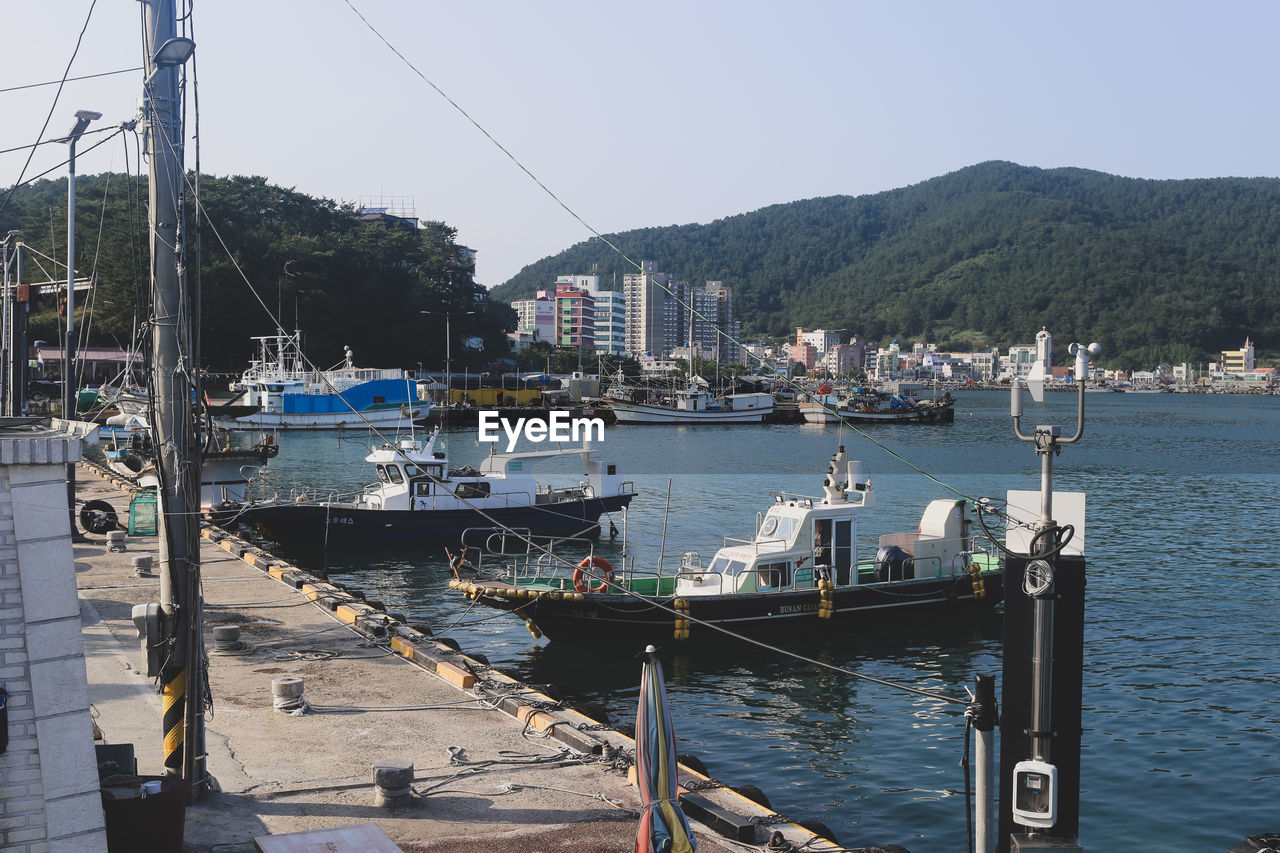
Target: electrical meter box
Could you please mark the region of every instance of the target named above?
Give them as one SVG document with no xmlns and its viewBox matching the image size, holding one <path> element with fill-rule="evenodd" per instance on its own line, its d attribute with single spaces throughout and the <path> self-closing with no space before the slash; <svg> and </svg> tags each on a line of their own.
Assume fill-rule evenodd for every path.
<svg viewBox="0 0 1280 853">
<path fill-rule="evenodd" d="M 151 678 L 160 675 L 163 666 L 164 640 L 161 617 L 161 609 L 159 604 L 150 603 L 135 605 L 132 610 L 132 619 L 138 632 L 138 637 L 146 667 L 146 675 Z"/>
<path fill-rule="evenodd" d="M 1014 801 L 1012 809 L 1012 821 L 1024 826 L 1040 829 L 1052 828 L 1057 819 L 1058 784 L 1056 767 L 1046 762 L 1035 760 L 1026 760 L 1016 763 L 1014 770 Z"/>
</svg>

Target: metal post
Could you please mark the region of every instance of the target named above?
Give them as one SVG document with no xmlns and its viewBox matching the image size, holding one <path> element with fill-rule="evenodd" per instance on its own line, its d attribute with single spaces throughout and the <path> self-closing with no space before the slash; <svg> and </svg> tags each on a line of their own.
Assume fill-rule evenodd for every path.
<svg viewBox="0 0 1280 853">
<path fill-rule="evenodd" d="M 13 314 L 10 287 L 10 244 L 14 242 L 14 237 L 21 232 L 13 231 L 6 235 L 0 243 L 0 267 L 3 284 L 2 302 L 3 328 L 0 332 L 0 372 L 0 413 L 11 418 L 14 414 L 12 403 L 13 396 L 12 345 Z"/>
<path fill-rule="evenodd" d="M 190 317 L 196 309 L 184 291 L 183 245 L 186 238 L 180 226 L 178 200 L 183 193 L 183 134 L 179 110 L 178 68 L 189 56 L 194 44 L 176 37 L 175 0 L 145 0 L 146 89 L 146 145 L 151 158 L 149 210 L 152 266 L 152 344 L 151 387 L 155 396 L 153 433 L 160 492 L 161 605 L 167 658 L 161 674 L 163 692 L 164 765 L 166 773 L 180 776 L 191 783 L 196 797 L 204 787 L 203 644 L 200 629 L 199 491 L 201 478 L 199 449 L 195 440 L 192 394 L 197 365 L 192 362 Z"/>
<path fill-rule="evenodd" d="M 980 675 L 975 678 L 975 713 L 973 721 L 975 736 L 975 850 L 979 853 L 991 853 L 994 847 L 995 832 L 994 809 L 994 729 L 997 717 L 994 677 Z"/>
<path fill-rule="evenodd" d="M 66 333 L 63 370 L 63 419 L 69 421 L 76 420 L 76 403 L 78 388 L 78 373 L 76 369 L 75 315 L 74 287 L 75 283 L 75 218 L 76 182 L 75 159 L 76 144 L 90 122 L 101 117 L 101 113 L 80 109 L 76 114 L 76 123 L 64 141 L 69 144 L 68 200 L 67 219 L 67 258 Z M 84 541 L 76 526 L 75 499 L 75 463 L 67 462 L 66 467 L 68 506 L 72 541 Z"/>
</svg>

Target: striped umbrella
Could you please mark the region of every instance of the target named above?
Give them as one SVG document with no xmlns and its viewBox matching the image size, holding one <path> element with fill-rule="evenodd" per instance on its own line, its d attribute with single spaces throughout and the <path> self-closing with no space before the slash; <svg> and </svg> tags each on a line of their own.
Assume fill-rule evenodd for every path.
<svg viewBox="0 0 1280 853">
<path fill-rule="evenodd" d="M 661 662 L 654 646 L 649 645 L 640 656 L 643 661 L 639 702 L 635 736 L 637 781 L 642 801 L 642 809 L 634 853 L 692 853 L 696 848 L 696 841 L 677 800 L 677 764 L 674 732 L 664 684 Z"/>
</svg>

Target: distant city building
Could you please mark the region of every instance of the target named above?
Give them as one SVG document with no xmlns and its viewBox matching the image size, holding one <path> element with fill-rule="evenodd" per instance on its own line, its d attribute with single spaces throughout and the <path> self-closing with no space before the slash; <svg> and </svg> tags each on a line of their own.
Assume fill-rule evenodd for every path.
<svg viewBox="0 0 1280 853">
<path fill-rule="evenodd" d="M 625 352 L 626 304 L 623 292 L 601 289 L 600 276 L 596 274 L 583 275 L 560 275 L 556 280 L 557 290 L 567 289 L 587 293 L 594 301 L 594 335 L 592 348 L 595 352 L 622 356 Z"/>
<path fill-rule="evenodd" d="M 517 312 L 517 331 L 527 331 L 533 336 L 530 342 L 543 340 L 554 343 L 554 333 L 556 317 L 556 303 L 545 290 L 540 292 L 536 299 L 518 300 L 512 302 L 512 308 Z"/>
<path fill-rule="evenodd" d="M 625 355 L 626 307 L 625 295 L 619 291 L 596 291 L 595 296 L 595 348 L 597 352 L 617 356 Z"/>
<path fill-rule="evenodd" d="M 646 355 L 665 356 L 676 343 L 676 333 L 678 329 L 678 312 L 672 309 L 675 304 L 671 292 L 672 275 L 665 273 L 657 273 L 652 261 L 641 260 L 641 272 L 624 275 L 623 290 L 626 304 L 625 343 L 626 355 L 639 359 Z"/>
<path fill-rule="evenodd" d="M 595 299 L 588 291 L 579 289 L 571 284 L 558 282 L 555 296 L 556 308 L 555 343 L 559 347 L 591 353 L 595 351 Z"/>
<path fill-rule="evenodd" d="M 1051 371 L 1053 350 L 1052 336 L 1044 326 L 1036 335 L 1036 347 L 1037 359 L 1044 367 L 1047 376 Z"/>
<path fill-rule="evenodd" d="M 1004 378 L 1017 377 L 1025 377 L 1029 375 L 1033 365 L 1039 361 L 1038 348 L 1033 345 L 1016 345 L 1009 347 L 1007 360 L 1002 366 L 1000 376 Z"/>
<path fill-rule="evenodd" d="M 674 280 L 670 274 L 657 272 L 651 261 L 641 261 L 641 272 L 625 275 L 623 287 L 626 307 L 625 348 L 627 354 L 636 358 L 649 354 L 660 358 L 669 356 L 676 347 L 700 347 L 710 352 L 722 362 L 741 363 L 741 351 L 737 342 L 741 326 L 733 317 L 731 290 L 719 281 L 708 281 L 703 289 L 695 289 L 687 282 Z"/>
<path fill-rule="evenodd" d="M 1221 352 L 1222 359 L 1221 366 L 1221 372 L 1229 375 L 1234 374 L 1241 375 L 1255 371 L 1255 356 L 1254 347 L 1250 339 L 1246 338 L 1244 345 L 1241 349 Z"/>
<path fill-rule="evenodd" d="M 808 343 L 814 347 L 819 357 L 824 356 L 829 348 L 839 343 L 844 330 L 808 330 L 797 327 L 796 332 L 796 343 Z"/>
</svg>

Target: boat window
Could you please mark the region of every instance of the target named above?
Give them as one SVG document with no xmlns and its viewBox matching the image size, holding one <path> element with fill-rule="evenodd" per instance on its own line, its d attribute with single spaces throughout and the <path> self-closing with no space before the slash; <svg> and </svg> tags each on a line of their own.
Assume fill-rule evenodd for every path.
<svg viewBox="0 0 1280 853">
<path fill-rule="evenodd" d="M 785 541 L 790 542 L 794 534 L 798 524 L 796 519 L 788 517 L 783 517 L 779 519 L 778 529 L 776 533 L 776 537 Z"/>
<path fill-rule="evenodd" d="M 789 586 L 791 582 L 791 563 L 787 561 L 758 565 L 757 586 L 765 586 L 779 588 Z"/>
<path fill-rule="evenodd" d="M 721 556 L 716 556 L 706 571 L 709 573 L 721 574 L 727 577 L 736 577 L 745 567 L 744 561 L 734 560 Z"/>
<path fill-rule="evenodd" d="M 417 476 L 421 473 L 417 466 L 411 464 L 407 464 L 403 466 L 406 477 L 411 479 Z"/>
<path fill-rule="evenodd" d="M 385 483 L 391 482 L 386 470 L 386 466 L 380 464 L 375 466 L 379 480 Z"/>
<path fill-rule="evenodd" d="M 456 489 L 456 493 L 459 498 L 470 499 L 487 497 L 490 492 L 490 483 L 486 482 L 476 482 L 462 482 L 457 484 Z"/>
<path fill-rule="evenodd" d="M 430 481 L 420 480 L 414 483 L 414 492 L 416 496 L 421 496 L 425 497 L 430 495 Z"/>
</svg>

